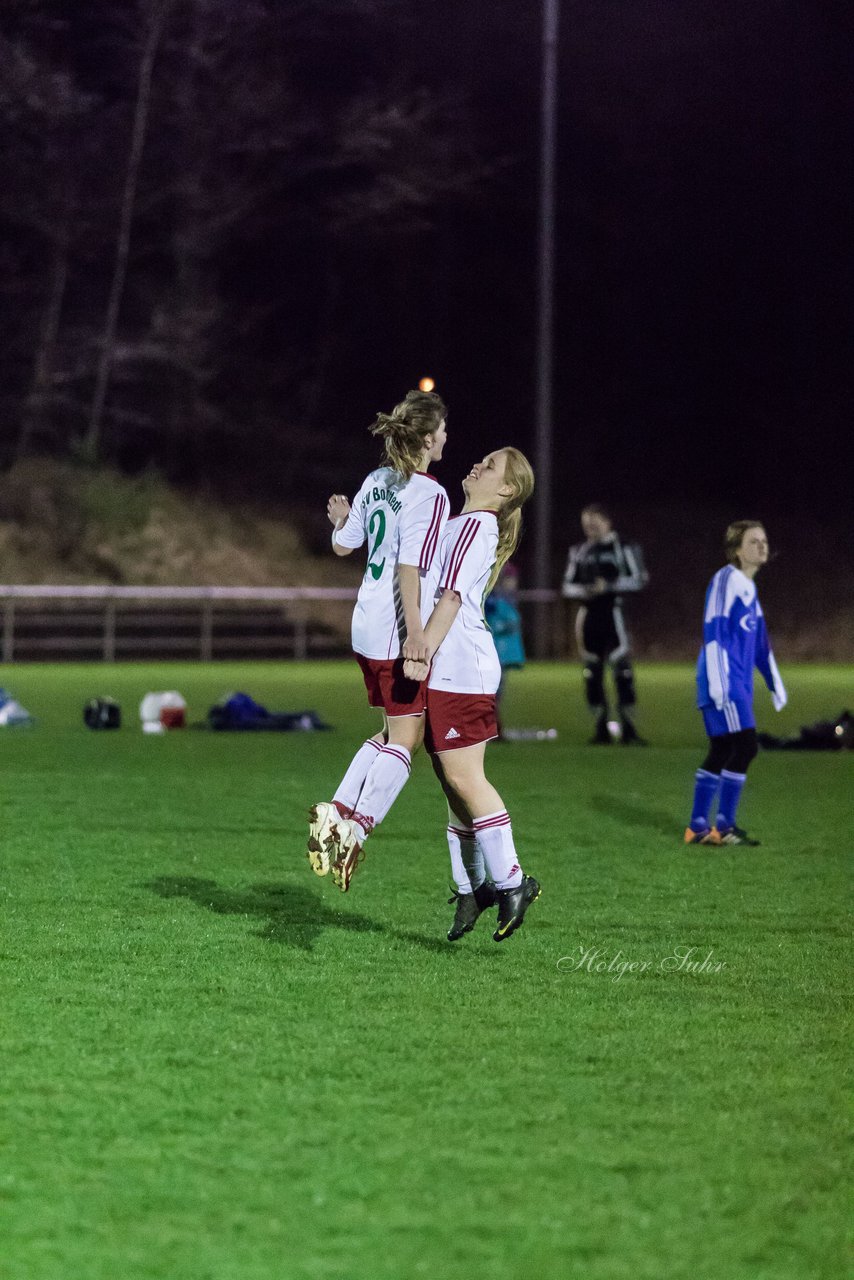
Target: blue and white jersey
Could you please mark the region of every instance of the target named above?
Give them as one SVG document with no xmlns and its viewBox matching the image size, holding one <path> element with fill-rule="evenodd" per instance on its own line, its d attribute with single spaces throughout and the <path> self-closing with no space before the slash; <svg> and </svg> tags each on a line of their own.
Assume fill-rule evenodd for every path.
<svg viewBox="0 0 854 1280">
<path fill-rule="evenodd" d="M 713 576 L 706 595 L 703 641 L 697 664 L 698 705 L 701 709 L 713 706 L 726 714 L 731 709 L 733 730 L 740 726 L 738 707 L 752 706 L 754 666 L 759 669 L 771 693 L 775 708 L 779 711 L 785 703 L 787 696 L 769 641 L 764 616 L 759 602 L 755 583 L 738 568 L 728 564 Z"/>
</svg>

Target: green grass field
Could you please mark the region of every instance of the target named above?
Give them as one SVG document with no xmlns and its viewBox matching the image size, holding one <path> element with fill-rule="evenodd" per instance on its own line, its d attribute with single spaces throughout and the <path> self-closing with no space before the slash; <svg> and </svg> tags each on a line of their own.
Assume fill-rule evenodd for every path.
<svg viewBox="0 0 854 1280">
<path fill-rule="evenodd" d="M 524 867 L 542 879 L 543 893 L 519 934 L 498 947 L 486 919 L 463 941 L 449 945 L 444 807 L 425 758 L 369 849 L 349 896 L 311 874 L 303 854 L 308 803 L 330 795 L 361 736 L 374 728 L 354 665 L 32 666 L 0 669 L 0 680 L 38 717 L 35 729 L 2 731 L 2 1156 L 0 1160 L 0 1276 L 8 1280 L 406 1280 L 410 1277 L 573 1280 L 833 1280 L 844 1275 L 846 990 L 850 990 L 847 903 L 853 759 L 836 754 L 762 754 L 754 764 L 739 819 L 764 842 L 759 850 L 688 850 L 680 841 L 703 738 L 688 667 L 643 667 L 639 676 L 647 750 L 589 748 L 577 668 L 536 665 L 510 678 L 507 723 L 559 728 L 558 741 L 490 747 L 490 772 L 510 810 Z M 146 689 L 179 688 L 197 720 L 225 690 L 242 687 L 274 709 L 316 708 L 337 727 L 333 733 L 236 736 L 187 731 L 151 738 L 140 733 L 136 706 Z M 785 669 L 791 705 L 778 717 L 759 693 L 760 725 L 785 733 L 854 703 L 852 668 Z M 126 714 L 121 732 L 93 734 L 81 724 L 82 703 L 96 693 L 117 696 Z M 596 971 L 600 960 L 645 963 L 644 972 Z M 705 972 L 677 967 L 686 947 Z"/>
</svg>

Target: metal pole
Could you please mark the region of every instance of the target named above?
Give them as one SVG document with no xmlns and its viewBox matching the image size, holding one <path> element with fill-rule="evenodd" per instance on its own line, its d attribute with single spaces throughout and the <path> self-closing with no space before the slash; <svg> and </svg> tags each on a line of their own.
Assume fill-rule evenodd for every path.
<svg viewBox="0 0 854 1280">
<path fill-rule="evenodd" d="M 114 599 L 108 599 L 105 605 L 103 646 L 103 661 L 111 663 L 115 661 L 116 643 L 116 607 Z"/>
<path fill-rule="evenodd" d="M 200 642 L 200 659 L 203 663 L 212 661 L 213 651 L 213 602 L 208 599 L 202 603 Z"/>
<path fill-rule="evenodd" d="M 4 608 L 4 626 L 2 660 L 7 664 L 13 662 L 14 651 L 15 603 L 14 598 L 7 597 Z"/>
<path fill-rule="evenodd" d="M 306 661 L 308 654 L 307 620 L 304 608 L 301 604 L 297 604 L 295 611 L 294 626 L 293 656 L 295 661 Z"/>
<path fill-rule="evenodd" d="M 560 0 L 543 0 L 542 67 L 542 122 L 540 168 L 540 210 L 537 284 L 538 310 L 536 367 L 535 502 L 535 587 L 541 590 L 551 587 L 552 411 L 554 293 L 555 179 L 558 68 L 557 63 Z M 548 603 L 541 601 L 536 605 L 535 616 L 534 652 L 537 657 L 547 656 L 551 629 Z"/>
</svg>

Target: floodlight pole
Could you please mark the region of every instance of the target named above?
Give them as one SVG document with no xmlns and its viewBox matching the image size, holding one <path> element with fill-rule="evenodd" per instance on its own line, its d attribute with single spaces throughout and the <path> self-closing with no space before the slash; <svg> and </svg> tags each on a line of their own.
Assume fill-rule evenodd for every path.
<svg viewBox="0 0 854 1280">
<path fill-rule="evenodd" d="M 537 324 L 535 438 L 535 588 L 542 593 L 552 587 L 551 574 L 552 449 L 552 397 L 553 375 L 555 221 L 555 174 L 558 70 L 557 61 L 560 0 L 543 0 L 540 180 L 537 293 L 538 317 Z M 534 652 L 537 657 L 547 656 L 550 648 L 550 610 L 547 600 L 538 599 L 535 608 Z"/>
</svg>

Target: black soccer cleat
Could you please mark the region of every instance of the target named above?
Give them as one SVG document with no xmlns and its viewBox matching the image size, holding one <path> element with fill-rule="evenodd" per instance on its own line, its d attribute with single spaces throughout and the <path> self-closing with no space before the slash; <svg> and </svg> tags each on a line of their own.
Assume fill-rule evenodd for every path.
<svg viewBox="0 0 854 1280">
<path fill-rule="evenodd" d="M 496 904 L 496 887 L 490 882 L 484 882 L 472 893 L 464 894 L 456 891 L 448 901 L 449 905 L 456 902 L 455 916 L 447 937 L 449 941 L 456 941 L 472 929 L 481 913 Z"/>
<path fill-rule="evenodd" d="M 736 826 L 720 829 L 715 826 L 711 831 L 708 843 L 717 846 L 733 846 L 760 847 L 760 841 L 750 837 L 746 831 Z"/>
<path fill-rule="evenodd" d="M 622 725 L 621 743 L 624 745 L 632 745 L 641 747 L 645 747 L 649 745 L 648 741 L 641 736 L 633 724 L 627 720 L 623 720 Z"/>
<path fill-rule="evenodd" d="M 503 941 L 519 928 L 523 922 L 527 909 L 541 894 L 540 884 L 534 877 L 525 875 L 519 887 L 497 891 L 498 911 L 497 927 L 493 935 L 493 940 L 497 942 Z"/>
</svg>

